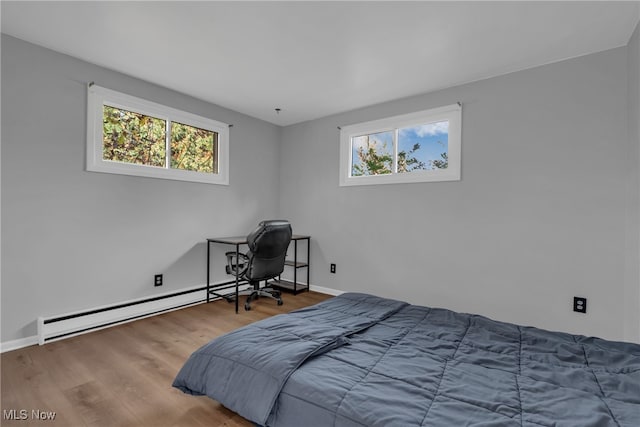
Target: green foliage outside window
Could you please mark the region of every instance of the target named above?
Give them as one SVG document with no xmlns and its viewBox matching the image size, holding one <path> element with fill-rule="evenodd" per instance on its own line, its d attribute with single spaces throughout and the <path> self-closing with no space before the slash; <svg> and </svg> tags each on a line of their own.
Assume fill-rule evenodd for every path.
<svg viewBox="0 0 640 427">
<path fill-rule="evenodd" d="M 392 173 L 392 163 L 393 161 L 392 154 L 386 143 L 370 137 L 370 134 L 354 138 L 354 144 L 356 147 L 357 162 L 355 158 L 352 167 L 352 176 L 360 176 L 388 174 Z"/>
<path fill-rule="evenodd" d="M 161 167 L 165 167 L 166 148 L 165 150 L 166 129 L 164 120 L 125 110 L 105 105 L 103 111 L 103 159 L 113 161 Z"/>
<path fill-rule="evenodd" d="M 171 168 L 195 171 L 206 173 L 218 173 L 217 168 L 216 153 L 217 139 L 218 133 L 179 123 L 173 122 L 171 126 Z"/>
<path fill-rule="evenodd" d="M 412 148 L 412 149 L 407 152 L 405 151 L 398 151 L 398 173 L 410 172 L 416 170 L 426 170 L 427 168 L 426 163 L 413 156 L 416 152 L 420 150 L 420 143 L 415 143 Z"/>
<path fill-rule="evenodd" d="M 446 169 L 448 166 L 448 152 L 444 152 L 440 154 L 441 158 L 441 159 L 432 160 L 430 161 L 433 169 Z"/>
<path fill-rule="evenodd" d="M 166 167 L 166 121 L 164 120 L 126 110 L 104 105 L 103 110 L 103 160 L 160 167 Z M 179 123 L 172 122 L 170 130 L 171 134 L 171 157 L 170 168 L 209 173 L 218 173 L 217 154 L 218 133 Z"/>
</svg>

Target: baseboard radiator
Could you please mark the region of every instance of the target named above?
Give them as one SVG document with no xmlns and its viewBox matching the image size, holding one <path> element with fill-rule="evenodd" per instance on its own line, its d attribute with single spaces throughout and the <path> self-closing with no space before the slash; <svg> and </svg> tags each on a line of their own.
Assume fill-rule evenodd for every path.
<svg viewBox="0 0 640 427">
<path fill-rule="evenodd" d="M 198 286 L 179 291 L 107 306 L 56 316 L 38 318 L 38 341 L 39 345 L 124 323 L 201 303 L 206 301 L 206 286 Z"/>
</svg>

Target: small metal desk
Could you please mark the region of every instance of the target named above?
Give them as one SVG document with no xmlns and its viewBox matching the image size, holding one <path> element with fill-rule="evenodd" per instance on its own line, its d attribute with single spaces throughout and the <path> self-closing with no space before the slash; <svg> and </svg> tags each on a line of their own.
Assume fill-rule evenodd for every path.
<svg viewBox="0 0 640 427">
<path fill-rule="evenodd" d="M 240 253 L 240 246 L 247 244 L 247 236 L 234 236 L 232 237 L 227 237 L 207 238 L 207 285 L 206 289 L 207 295 L 206 300 L 209 304 L 212 295 L 227 299 L 230 294 L 220 294 L 215 291 L 232 288 L 235 288 L 235 310 L 238 314 L 238 302 L 239 298 L 238 291 L 239 286 L 242 282 L 236 272 L 234 280 L 211 285 L 210 280 L 211 275 L 210 248 L 211 244 L 222 244 L 235 246 L 236 260 Z M 286 265 L 293 266 L 294 270 L 294 282 L 286 282 L 279 279 L 273 284 L 279 288 L 292 289 L 295 295 L 298 293 L 297 276 L 297 268 L 307 268 L 307 284 L 304 286 L 308 292 L 310 274 L 309 270 L 310 250 L 310 236 L 306 235 L 297 235 L 293 234 L 291 239 L 294 244 L 294 260 L 285 262 Z M 306 262 L 299 262 L 297 254 L 298 250 L 298 240 L 307 240 L 307 255 Z M 292 284 L 293 288 L 287 287 L 285 283 Z"/>
</svg>

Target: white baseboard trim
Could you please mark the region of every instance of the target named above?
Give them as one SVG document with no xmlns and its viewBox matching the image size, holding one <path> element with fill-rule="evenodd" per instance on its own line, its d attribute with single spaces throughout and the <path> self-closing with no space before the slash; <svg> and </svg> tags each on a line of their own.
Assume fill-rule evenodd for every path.
<svg viewBox="0 0 640 427">
<path fill-rule="evenodd" d="M 342 294 L 346 292 L 345 291 L 319 286 L 311 285 L 309 288 L 310 291 L 312 291 L 330 295 L 337 296 Z"/>
<path fill-rule="evenodd" d="M 0 353 L 4 353 L 26 347 L 38 344 L 38 335 L 27 337 L 0 343 Z"/>
</svg>

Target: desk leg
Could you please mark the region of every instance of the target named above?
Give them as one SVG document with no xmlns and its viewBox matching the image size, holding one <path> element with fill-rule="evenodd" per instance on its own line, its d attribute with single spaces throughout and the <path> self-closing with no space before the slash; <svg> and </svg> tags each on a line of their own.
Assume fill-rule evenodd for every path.
<svg viewBox="0 0 640 427">
<path fill-rule="evenodd" d="M 239 281 L 238 268 L 236 264 L 235 285 L 235 310 L 236 314 L 238 313 L 238 309 L 239 305 L 238 301 L 239 299 Z M 238 265 L 239 261 L 239 246 L 240 245 L 236 244 L 236 262 Z"/>
<path fill-rule="evenodd" d="M 311 263 L 310 254 L 310 238 L 307 238 L 307 287 L 307 292 L 311 291 L 310 290 L 310 267 Z"/>
<path fill-rule="evenodd" d="M 209 303 L 210 301 L 210 243 L 211 242 L 207 241 L 207 281 L 206 294 L 207 292 L 206 298 L 206 302 Z"/>
<path fill-rule="evenodd" d="M 297 262 L 297 257 L 298 247 L 297 249 L 298 240 L 294 240 L 294 291 L 294 295 L 297 295 L 297 269 L 298 271 Z"/>
</svg>

